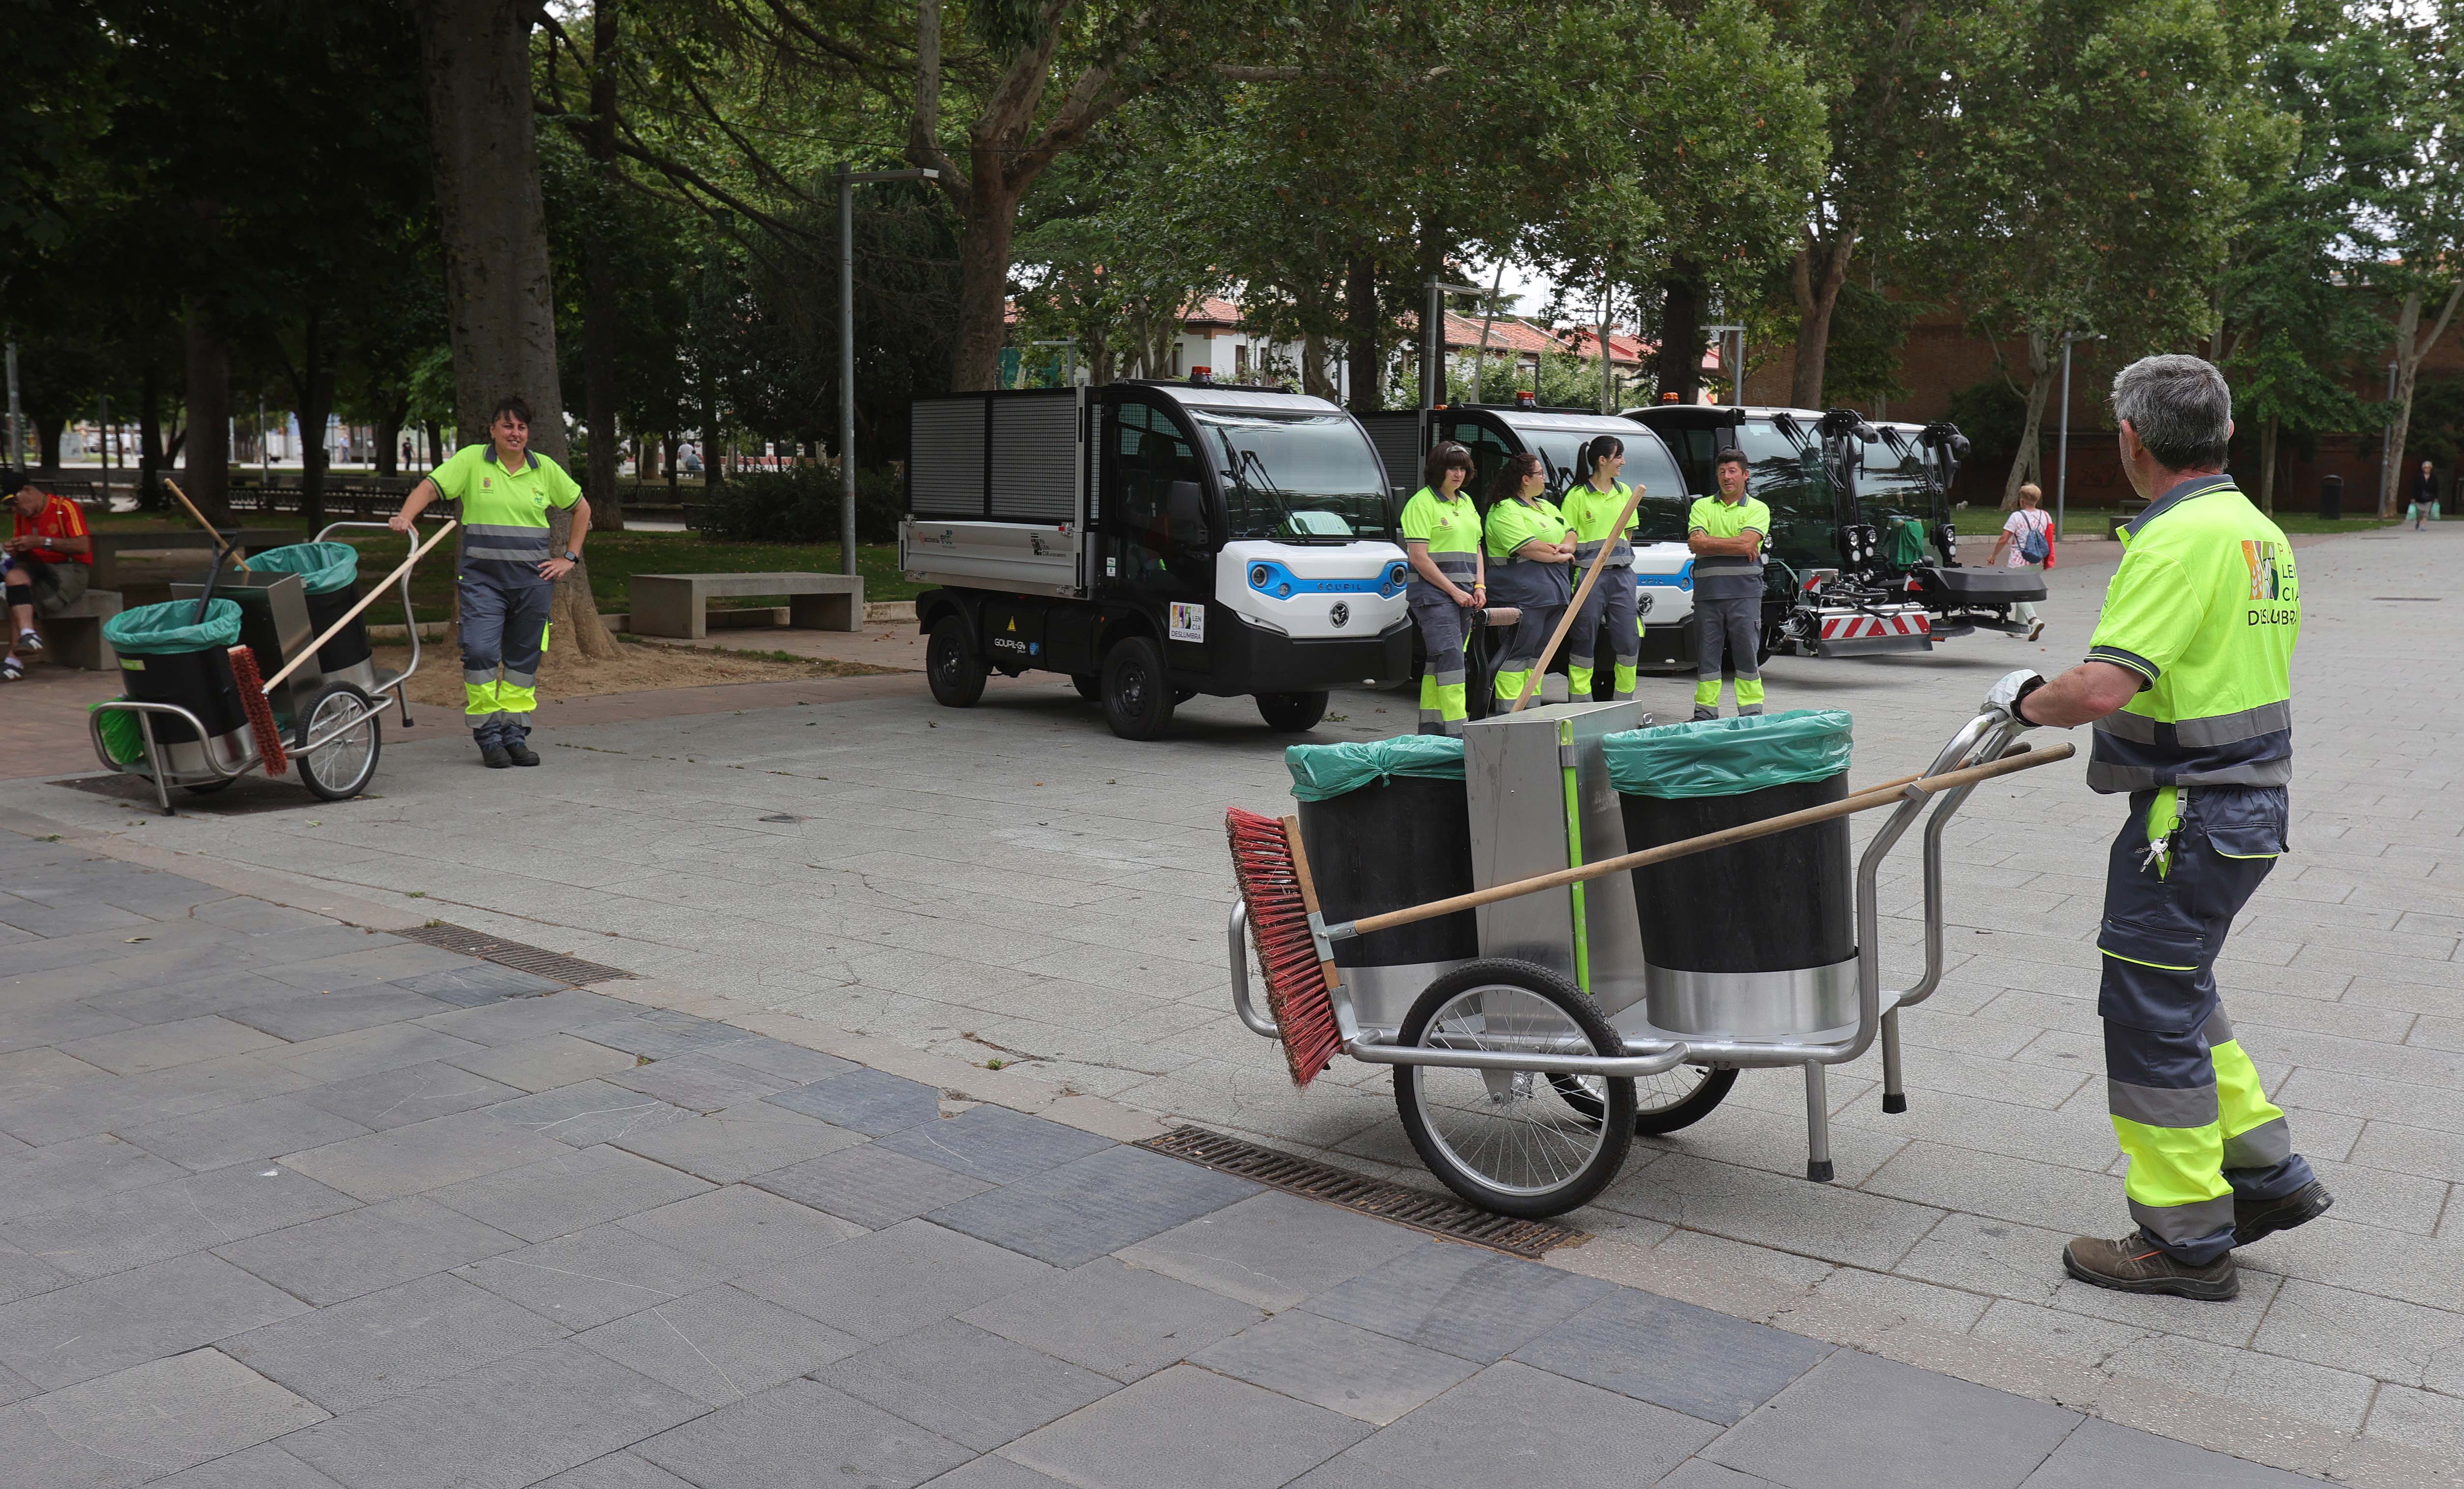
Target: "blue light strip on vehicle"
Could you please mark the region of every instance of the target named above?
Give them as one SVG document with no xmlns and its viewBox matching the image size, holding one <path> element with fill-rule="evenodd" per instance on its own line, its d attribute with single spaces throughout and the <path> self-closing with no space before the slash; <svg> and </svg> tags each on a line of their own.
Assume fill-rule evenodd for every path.
<svg viewBox="0 0 2464 1489">
<path fill-rule="evenodd" d="M 1694 588 L 1693 563 L 1689 560 L 1676 575 L 1657 575 L 1637 573 L 1638 585 L 1656 587 L 1667 587 L 1688 592 Z"/>
<path fill-rule="evenodd" d="M 1401 593 L 1408 579 L 1408 568 L 1401 562 L 1391 563 L 1376 577 L 1351 579 L 1305 579 L 1297 576 L 1279 560 L 1262 559 L 1247 563 L 1246 576 L 1250 589 L 1269 598 L 1287 599 L 1304 596 L 1356 594 L 1374 594 L 1390 599 Z"/>
</svg>

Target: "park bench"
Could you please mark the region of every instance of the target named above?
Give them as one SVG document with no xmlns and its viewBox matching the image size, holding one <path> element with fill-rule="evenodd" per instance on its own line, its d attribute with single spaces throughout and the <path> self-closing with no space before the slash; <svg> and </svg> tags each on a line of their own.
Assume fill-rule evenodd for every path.
<svg viewBox="0 0 2464 1489">
<path fill-rule="evenodd" d="M 112 529 L 92 533 L 94 563 L 89 588 L 118 592 L 127 604 L 157 602 L 170 598 L 170 583 L 195 581 L 208 564 L 214 540 L 200 528 Z M 296 528 L 241 528 L 235 539 L 245 554 L 302 541 L 305 536 Z"/>
<path fill-rule="evenodd" d="M 46 616 L 37 612 L 35 625 L 52 659 L 61 666 L 89 670 L 108 670 L 117 666 L 117 656 L 103 635 L 103 624 L 122 611 L 122 597 L 119 592 L 89 587 L 79 600 L 55 615 Z"/>
<path fill-rule="evenodd" d="M 864 592 L 861 577 L 792 572 L 636 575 L 628 580 L 629 628 L 637 634 L 700 640 L 708 635 L 708 602 L 712 598 L 783 595 L 789 599 L 789 624 L 796 628 L 859 631 L 863 626 Z"/>
</svg>

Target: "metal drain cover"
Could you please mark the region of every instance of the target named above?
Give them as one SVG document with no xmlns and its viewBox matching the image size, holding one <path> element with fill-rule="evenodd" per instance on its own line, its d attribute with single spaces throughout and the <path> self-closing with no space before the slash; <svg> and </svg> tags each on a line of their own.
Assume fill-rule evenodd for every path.
<svg viewBox="0 0 2464 1489">
<path fill-rule="evenodd" d="M 1535 1259 L 1555 1248 L 1589 1240 L 1589 1233 L 1550 1221 L 1504 1217 L 1468 1206 L 1451 1196 L 1435 1195 L 1194 1127 L 1181 1127 L 1135 1145 L 1288 1192 L 1416 1228 L 1436 1236 Z"/>
<path fill-rule="evenodd" d="M 580 986 L 599 982 L 634 978 L 636 974 L 533 946 L 477 932 L 462 927 L 443 923 L 391 932 L 406 939 Z"/>
</svg>

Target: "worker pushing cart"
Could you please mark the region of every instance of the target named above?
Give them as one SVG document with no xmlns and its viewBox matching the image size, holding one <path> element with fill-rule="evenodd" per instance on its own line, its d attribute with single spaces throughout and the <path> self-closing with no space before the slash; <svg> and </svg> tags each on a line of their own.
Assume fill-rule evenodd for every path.
<svg viewBox="0 0 2464 1489">
<path fill-rule="evenodd" d="M 492 417 L 489 443 L 463 448 L 421 481 L 388 523 L 396 532 L 407 532 L 418 514 L 438 497 L 461 502 L 464 531 L 458 574 L 459 623 L 468 721 L 488 768 L 541 763 L 526 742 L 537 703 L 537 674 L 548 644 L 552 586 L 578 563 L 591 511 L 577 483 L 556 461 L 527 449 L 531 410 L 524 400 L 509 396 L 499 401 Z M 551 555 L 549 508 L 573 512 L 567 547 Z"/>
</svg>

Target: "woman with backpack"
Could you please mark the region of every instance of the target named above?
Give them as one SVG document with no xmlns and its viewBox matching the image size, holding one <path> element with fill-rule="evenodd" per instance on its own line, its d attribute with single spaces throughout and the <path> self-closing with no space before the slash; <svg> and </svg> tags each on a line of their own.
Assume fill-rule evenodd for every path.
<svg viewBox="0 0 2464 1489">
<path fill-rule="evenodd" d="M 2011 567 L 2042 570 L 2052 558 L 2051 515 L 2041 509 L 2041 490 L 2033 483 L 2020 486 L 2017 508 L 2011 513 L 1988 560 L 1988 567 L 2002 561 Z M 2043 623 L 2032 602 L 2018 602 L 2013 605 L 2013 619 L 2030 627 L 2023 638 L 2013 631 L 2014 639 L 2035 640 L 2042 634 Z M 2010 557 L 2002 558 L 2007 548 Z"/>
</svg>

